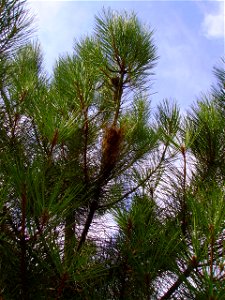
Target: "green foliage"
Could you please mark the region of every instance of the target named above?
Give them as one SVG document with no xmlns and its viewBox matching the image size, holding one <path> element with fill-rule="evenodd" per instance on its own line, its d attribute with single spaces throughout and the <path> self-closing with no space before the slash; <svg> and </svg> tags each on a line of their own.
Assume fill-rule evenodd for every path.
<svg viewBox="0 0 225 300">
<path fill-rule="evenodd" d="M 156 48 L 153 43 L 152 37 L 153 31 L 145 29 L 136 17 L 134 13 L 130 15 L 126 12 L 119 14 L 110 10 L 103 11 L 103 16 L 96 17 L 96 34 L 101 48 L 104 54 L 105 61 L 103 61 L 105 64 L 107 76 L 111 77 L 112 75 L 119 76 L 119 74 L 123 74 L 124 83 L 129 86 L 137 87 L 140 89 L 145 82 L 146 76 L 150 74 L 150 70 L 154 66 L 156 58 Z"/>
<path fill-rule="evenodd" d="M 213 102 L 211 103 L 207 101 L 199 102 L 197 108 L 193 108 L 192 112 L 189 116 L 189 127 L 190 135 L 193 136 L 197 135 L 198 137 L 194 139 L 192 144 L 190 148 L 197 160 L 199 168 L 199 172 L 202 173 L 203 179 L 211 178 L 216 176 L 219 180 L 220 177 L 223 182 L 224 174 L 224 153 L 225 149 L 224 140 L 224 131 L 220 129 L 225 125 L 224 117 Z"/>
<path fill-rule="evenodd" d="M 225 109 L 225 88 L 224 84 L 225 80 L 225 71 L 224 67 L 225 61 L 223 58 L 222 63 L 222 67 L 215 67 L 214 69 L 214 73 L 216 76 L 218 80 L 217 82 L 217 86 L 213 86 L 212 89 L 213 96 L 216 103 L 219 107 L 219 108 L 222 112 L 224 115 Z"/>
<path fill-rule="evenodd" d="M 0 299 L 7 299 L 208 299 L 224 299 L 224 219 L 225 146 L 224 91 L 224 72 L 217 68 L 218 86 L 213 88 L 212 95 L 199 100 L 186 117 L 182 117 L 177 105 L 166 100 L 157 106 L 155 114 L 152 114 L 148 98 L 152 69 L 157 59 L 152 30 L 148 29 L 140 23 L 135 14 L 119 13 L 107 10 L 97 17 L 94 35 L 74 44 L 74 54 L 59 58 L 55 65 L 52 78 L 47 78 L 42 64 L 43 58 L 39 43 L 27 44 L 22 38 L 29 30 L 29 23 L 23 1 L 1 1 L 0 10 L 0 182 Z M 110 215 L 110 220 L 105 225 L 102 219 Z M 109 231 L 110 223 L 114 224 L 114 231 Z"/>
<path fill-rule="evenodd" d="M 1 42 L 0 43 L 0 57 L 3 58 L 3 57 L 19 47 L 26 42 L 29 38 L 31 31 L 31 27 L 30 27 L 32 20 L 28 15 L 27 11 L 25 8 L 25 1 L 6 0 L 2 0 L 0 6 L 0 38 Z"/>
</svg>

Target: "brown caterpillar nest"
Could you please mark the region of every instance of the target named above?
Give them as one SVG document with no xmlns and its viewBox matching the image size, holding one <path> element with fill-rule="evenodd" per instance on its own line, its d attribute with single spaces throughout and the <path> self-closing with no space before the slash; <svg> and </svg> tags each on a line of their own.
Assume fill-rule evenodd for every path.
<svg viewBox="0 0 225 300">
<path fill-rule="evenodd" d="M 122 129 L 115 126 L 106 127 L 102 142 L 102 170 L 105 177 L 108 177 L 110 173 L 114 168 L 119 157 L 121 146 L 123 136 Z"/>
</svg>

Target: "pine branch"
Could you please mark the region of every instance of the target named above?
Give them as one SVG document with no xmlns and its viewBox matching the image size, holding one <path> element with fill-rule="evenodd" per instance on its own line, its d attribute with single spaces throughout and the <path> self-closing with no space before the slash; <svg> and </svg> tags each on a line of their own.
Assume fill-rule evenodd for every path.
<svg viewBox="0 0 225 300">
<path fill-rule="evenodd" d="M 86 220 L 81 236 L 79 243 L 77 247 L 77 252 L 79 252 L 86 240 L 87 235 L 89 230 L 94 217 L 94 215 L 98 207 L 98 202 L 99 201 L 95 200 L 91 203 L 89 213 Z"/>
<path fill-rule="evenodd" d="M 187 268 L 177 280 L 171 287 L 160 299 L 161 300 L 165 300 L 170 298 L 173 294 L 179 287 L 183 282 L 184 280 L 185 279 L 189 277 L 194 268 L 192 265 L 189 265 Z"/>
<path fill-rule="evenodd" d="M 168 143 L 165 147 L 161 157 L 160 161 L 154 170 L 151 171 L 144 179 L 140 181 L 138 185 L 137 185 L 131 189 L 126 193 L 123 195 L 118 199 L 112 202 L 108 203 L 104 205 L 100 205 L 99 208 L 104 210 L 110 208 L 115 205 L 119 203 L 135 192 L 153 176 L 161 166 L 163 163 L 165 159 L 166 152 L 168 148 Z"/>
<path fill-rule="evenodd" d="M 199 266 L 199 264 L 195 256 L 193 256 L 188 266 L 187 267 L 179 277 L 177 280 L 170 288 L 160 299 L 161 300 L 165 300 L 170 298 L 177 290 L 184 281 L 184 280 L 188 278 L 193 270 Z"/>
</svg>

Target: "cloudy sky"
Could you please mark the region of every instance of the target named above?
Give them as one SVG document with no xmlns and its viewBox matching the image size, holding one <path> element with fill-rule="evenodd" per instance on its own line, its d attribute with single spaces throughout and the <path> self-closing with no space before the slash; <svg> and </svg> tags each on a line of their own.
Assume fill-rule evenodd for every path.
<svg viewBox="0 0 225 300">
<path fill-rule="evenodd" d="M 165 98 L 177 100 L 182 109 L 187 109 L 201 93 L 209 91 L 211 85 L 215 80 L 212 70 L 213 66 L 217 66 L 221 65 L 221 58 L 225 55 L 224 46 L 224 1 L 152 1 L 43 1 L 34 1 L 30 0 L 28 4 L 32 13 L 36 14 L 36 22 L 37 28 L 36 35 L 40 40 L 44 54 L 46 68 L 50 75 L 52 68 L 57 57 L 66 53 L 71 53 L 73 48 L 74 40 L 92 34 L 94 23 L 94 16 L 100 13 L 103 7 L 118 10 L 134 11 L 142 22 L 154 29 L 154 40 L 158 50 L 159 60 L 155 71 L 154 82 L 151 99 L 153 107 L 160 101 Z"/>
</svg>

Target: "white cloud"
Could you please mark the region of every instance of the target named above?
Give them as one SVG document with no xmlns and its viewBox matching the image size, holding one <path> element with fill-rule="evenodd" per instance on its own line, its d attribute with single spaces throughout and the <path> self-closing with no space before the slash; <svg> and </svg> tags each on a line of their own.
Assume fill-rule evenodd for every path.
<svg viewBox="0 0 225 300">
<path fill-rule="evenodd" d="M 44 51 L 45 65 L 49 73 L 51 73 L 52 67 L 59 55 L 63 55 L 67 53 L 71 53 L 73 48 L 75 38 L 80 38 L 90 33 L 94 17 L 93 12 L 89 7 L 90 3 L 85 4 L 81 5 L 81 2 L 75 1 L 29 1 L 28 6 L 32 15 L 35 15 L 36 34 L 42 46 Z"/>
<path fill-rule="evenodd" d="M 205 14 L 204 19 L 202 25 L 203 34 L 208 38 L 223 38 L 224 36 L 224 2 L 219 2 L 218 11 L 215 13 L 214 14 L 210 13 Z"/>
</svg>

